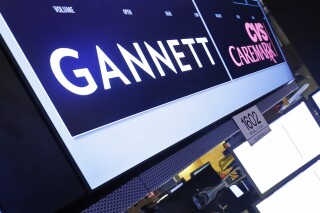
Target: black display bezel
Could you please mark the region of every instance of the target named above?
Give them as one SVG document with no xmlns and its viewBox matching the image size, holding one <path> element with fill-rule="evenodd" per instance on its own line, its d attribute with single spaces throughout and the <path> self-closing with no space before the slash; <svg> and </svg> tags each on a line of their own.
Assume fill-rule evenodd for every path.
<svg viewBox="0 0 320 213">
<path fill-rule="evenodd" d="M 247 108 L 254 105 L 261 100 L 281 88 L 283 85 L 262 96 L 254 101 L 229 114 L 198 131 L 178 142 L 166 149 L 147 159 L 140 163 L 92 190 L 86 180 L 72 156 L 63 141 L 60 135 L 55 127 L 49 117 L 22 71 L 16 60 L 2 37 L 0 35 L 0 44 L 7 56 L 19 79 L 20 79 L 39 113 L 47 125 L 53 136 L 59 145 L 66 158 L 72 167 L 76 176 L 77 176 L 85 189 L 87 194 L 61 211 L 66 211 L 69 209 L 74 209 L 75 207 L 79 210 L 86 208 L 100 199 L 109 194 L 134 178 L 139 176 L 140 174 L 187 146 L 191 144 L 196 140 L 206 135 L 227 121 L 235 115 Z"/>
</svg>

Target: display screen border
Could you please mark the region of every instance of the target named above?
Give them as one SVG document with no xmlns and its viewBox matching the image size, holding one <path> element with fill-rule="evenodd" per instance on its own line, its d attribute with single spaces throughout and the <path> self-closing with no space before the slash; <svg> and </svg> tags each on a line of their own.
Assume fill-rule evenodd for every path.
<svg viewBox="0 0 320 213">
<path fill-rule="evenodd" d="M 66 209 L 74 208 L 80 206 L 79 210 L 88 207 L 106 195 L 111 193 L 123 185 L 130 181 L 149 169 L 185 147 L 191 144 L 196 140 L 208 134 L 219 126 L 227 122 L 235 115 L 251 106 L 252 106 L 274 93 L 286 85 L 287 83 L 273 90 L 250 103 L 227 115 L 178 142 L 166 149 L 147 159 L 135 166 L 131 168 L 94 189 L 91 189 L 85 178 L 79 168 L 66 146 L 38 98 L 35 94 L 30 84 L 24 75 L 21 69 L 1 36 L 0 37 L 0 44 L 13 67 L 16 72 L 15 73 L 22 82 L 34 105 L 39 112 L 39 114 L 43 119 L 47 125 L 53 136 L 55 138 L 70 164 L 74 170 L 75 174 L 80 180 L 87 192 L 87 194 L 73 202 Z"/>
<path fill-rule="evenodd" d="M 48 115 L 43 105 L 42 105 L 24 74 L 3 38 L 0 35 L 0 44 L 9 60 L 17 75 L 22 82 L 33 103 L 46 123 L 53 136 L 57 141 L 60 147 L 74 170 L 76 177 L 77 175 L 87 192 L 88 196 L 85 196 L 85 204 L 91 204 L 99 199 L 112 192 L 121 186 L 138 176 L 143 172 L 149 169 L 158 163 L 172 155 L 181 149 L 191 144 L 196 140 L 204 136 L 230 119 L 234 115 L 251 106 L 273 93 L 282 87 L 286 85 L 286 83 L 274 89 L 268 93 L 263 95 L 259 98 L 249 103 L 235 111 L 231 112 L 220 119 L 215 121 L 209 125 L 165 149 L 159 152 L 155 155 L 145 160 L 108 181 L 94 189 L 91 188 L 79 168 L 54 125 Z M 286 64 L 287 62 L 284 56 L 285 62 Z M 261 10 L 264 12 L 260 6 Z"/>
</svg>

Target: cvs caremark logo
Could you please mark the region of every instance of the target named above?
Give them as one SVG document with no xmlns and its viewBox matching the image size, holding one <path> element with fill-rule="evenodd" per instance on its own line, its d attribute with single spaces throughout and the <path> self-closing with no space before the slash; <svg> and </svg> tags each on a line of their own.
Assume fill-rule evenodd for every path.
<svg viewBox="0 0 320 213">
<path fill-rule="evenodd" d="M 245 46 L 237 47 L 233 46 L 229 46 L 229 53 L 231 58 L 235 65 L 239 67 L 253 63 L 255 63 L 269 59 L 271 61 L 277 64 L 276 58 L 278 55 L 266 30 L 262 23 L 245 23 L 245 30 L 248 36 L 253 43 L 253 44 Z"/>
<path fill-rule="evenodd" d="M 260 23 L 245 23 L 245 27 L 247 34 L 252 41 L 256 43 L 256 42 L 261 41 L 259 42 L 265 41 L 265 42 L 269 41 L 269 38 L 265 30 L 263 25 Z"/>
</svg>

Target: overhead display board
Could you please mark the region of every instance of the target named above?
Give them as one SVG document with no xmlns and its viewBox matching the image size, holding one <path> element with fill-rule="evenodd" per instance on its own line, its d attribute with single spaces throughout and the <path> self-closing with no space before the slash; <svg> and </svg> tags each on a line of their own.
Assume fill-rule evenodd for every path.
<svg viewBox="0 0 320 213">
<path fill-rule="evenodd" d="M 263 12 L 256 1 L 239 2 L 230 0 L 146 1 L 113 0 L 88 2 L 71 0 L 67 2 L 57 1 L 36 1 L 32 3 L 20 0 L 15 1 L 3 0 L 0 6 L 0 33 L 4 42 L 40 103 L 85 178 L 91 189 L 95 188 L 229 114 L 260 97 L 292 80 L 292 75 Z"/>
</svg>

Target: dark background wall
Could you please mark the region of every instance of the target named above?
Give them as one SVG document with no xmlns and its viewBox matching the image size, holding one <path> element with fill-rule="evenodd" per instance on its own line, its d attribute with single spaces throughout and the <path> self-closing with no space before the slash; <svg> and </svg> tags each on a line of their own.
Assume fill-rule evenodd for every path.
<svg viewBox="0 0 320 213">
<path fill-rule="evenodd" d="M 269 10 L 280 26 L 290 41 L 290 42 L 295 50 L 307 67 L 316 81 L 319 86 L 320 84 L 320 23 L 319 25 L 320 17 L 320 7 L 318 1 L 312 0 L 283 0 L 279 1 L 275 0 L 263 0 Z"/>
<path fill-rule="evenodd" d="M 85 193 L 85 189 L 76 175 L 49 129 L 30 97 L 23 86 L 0 45 L 0 208 L 3 208 L 5 212 L 52 212 L 68 204 Z"/>
</svg>

